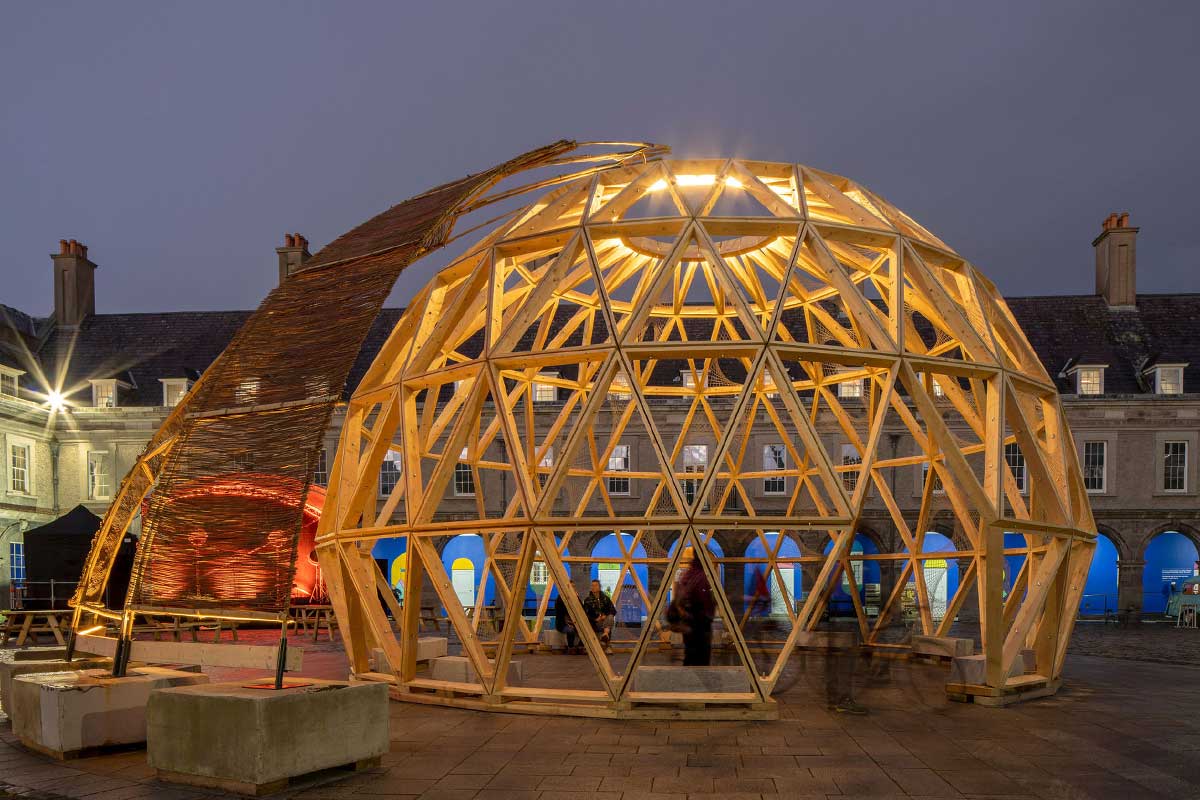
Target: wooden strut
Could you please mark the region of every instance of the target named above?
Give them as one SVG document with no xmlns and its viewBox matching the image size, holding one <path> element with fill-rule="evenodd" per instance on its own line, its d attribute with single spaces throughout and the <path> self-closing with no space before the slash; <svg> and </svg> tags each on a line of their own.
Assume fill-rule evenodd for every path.
<svg viewBox="0 0 1200 800">
<path fill-rule="evenodd" d="M 867 647 L 895 649 L 884 637 L 886 623 L 904 612 L 910 581 L 918 631 L 945 637 L 972 591 L 978 604 L 985 677 L 979 697 L 1028 690 L 1008 677 L 1024 648 L 1035 646 L 1040 688 L 1056 687 L 1095 536 L 1079 466 L 1055 389 L 993 285 L 945 243 L 878 196 L 849 179 L 797 165 L 723 159 L 645 160 L 557 182 L 546 196 L 510 214 L 415 296 L 349 402 L 316 542 L 351 662 L 362 675 L 371 646 L 385 649 L 393 688 L 401 699 L 501 710 L 628 716 L 727 702 L 761 714 L 795 648 L 822 620 L 839 585 L 848 585 L 853 614 Z M 632 585 L 647 615 L 626 668 L 614 668 L 589 624 L 577 625 L 601 691 L 507 685 L 515 645 L 534 645 L 546 623 L 550 587 L 558 587 L 572 619 L 585 619 L 567 569 L 600 560 L 620 564 L 617 586 Z M 736 659 L 753 691 L 705 698 L 683 692 L 637 693 L 632 680 L 660 629 L 684 542 L 692 546 L 717 595 Z M 738 616 L 721 583 L 721 568 L 760 568 L 780 590 L 786 637 L 772 645 L 766 666 L 754 666 L 763 644 L 748 637 L 749 611 Z M 443 605 L 479 681 L 453 685 L 418 676 L 415 658 L 422 602 Z M 494 640 L 483 639 L 482 603 L 464 611 L 435 543 L 461 532 L 483 537 L 483 560 L 474 591 L 493 585 L 505 619 Z M 409 560 L 403 608 L 389 602 L 399 633 L 386 620 L 390 586 L 367 562 L 373 541 L 404 536 Z M 854 549 L 859 517 L 875 495 L 898 531 L 900 551 L 863 554 Z M 928 562 L 950 557 L 967 564 L 958 593 L 935 615 L 926 576 Z M 856 569 L 865 563 L 892 564 L 900 579 L 871 621 Z M 949 510 L 963 533 L 954 552 L 925 546 L 926 532 L 937 510 Z M 567 555 L 573 536 L 590 531 L 618 532 L 618 556 Z M 917 514 L 906 512 L 892 487 L 897 470 L 926 468 Z M 535 559 L 545 564 L 548 582 L 529 622 L 521 612 Z M 377 502 L 379 468 L 390 450 L 399 454 L 395 487 Z M 716 555 L 708 548 L 719 538 L 758 545 L 762 556 Z M 802 603 L 785 584 L 785 569 L 815 570 Z M 784 446 L 776 464 L 760 463 L 754 448 L 763 441 Z M 1006 599 L 1005 557 L 1016 554 L 1025 561 Z M 449 513 L 455 493 L 472 497 L 473 511 Z M 882 450 L 885 432 L 905 439 L 905 452 Z M 751 487 L 768 479 L 783 490 L 769 500 Z M 1005 533 L 1021 534 L 1024 548 L 1005 548 Z M 642 579 L 639 567 L 659 576 L 657 585 Z"/>
</svg>

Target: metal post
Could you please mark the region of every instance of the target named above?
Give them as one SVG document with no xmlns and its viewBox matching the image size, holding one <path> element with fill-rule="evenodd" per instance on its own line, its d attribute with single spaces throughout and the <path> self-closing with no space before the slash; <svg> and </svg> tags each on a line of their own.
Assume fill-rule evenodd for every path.
<svg viewBox="0 0 1200 800">
<path fill-rule="evenodd" d="M 287 637 L 287 620 L 285 619 L 281 628 L 281 636 L 278 651 L 274 689 L 278 690 L 283 689 L 283 679 L 285 670 L 288 644 Z"/>
<path fill-rule="evenodd" d="M 132 614 L 126 611 L 121 620 L 116 651 L 114 655 L 112 676 L 116 678 L 125 677 L 131 649 L 132 623 Z"/>
</svg>

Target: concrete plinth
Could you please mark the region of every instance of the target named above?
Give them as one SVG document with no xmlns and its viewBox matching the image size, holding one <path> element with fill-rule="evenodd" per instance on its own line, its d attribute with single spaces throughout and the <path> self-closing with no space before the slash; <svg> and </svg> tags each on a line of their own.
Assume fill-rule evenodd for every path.
<svg viewBox="0 0 1200 800">
<path fill-rule="evenodd" d="M 417 643 L 416 662 L 429 662 L 437 658 L 448 655 L 448 639 L 444 637 L 419 637 Z M 386 672 L 391 670 L 383 648 L 373 648 L 370 662 L 372 670 L 378 672 Z"/>
<path fill-rule="evenodd" d="M 312 685 L 279 690 L 249 689 L 239 682 L 177 687 L 154 692 L 147 708 L 148 762 L 162 780 L 258 795 L 282 789 L 291 778 L 335 767 L 362 768 L 376 765 L 389 746 L 389 704 L 387 687 L 381 683 L 355 683 L 307 679 Z"/>
<path fill-rule="evenodd" d="M 986 664 L 983 655 L 973 655 L 962 657 L 953 658 L 948 684 L 976 685 L 984 685 L 986 681 Z M 1033 650 L 1023 650 L 1018 658 L 1014 662 L 1007 678 L 1012 678 L 1036 672 L 1036 656 Z"/>
<path fill-rule="evenodd" d="M 642 665 L 634 672 L 632 690 L 636 692 L 737 693 L 745 693 L 754 691 L 746 672 L 741 667 L 719 666 L 654 666 Z"/>
<path fill-rule="evenodd" d="M 124 678 L 113 678 L 106 669 L 29 674 L 16 677 L 12 685 L 12 708 L 10 712 L 14 732 L 25 746 L 59 758 L 73 757 L 98 748 L 141 744 L 146 741 L 146 706 L 152 690 L 208 682 L 207 675 L 146 666 L 130 669 Z"/>
<path fill-rule="evenodd" d="M 461 656 L 445 656 L 432 660 L 431 665 L 431 679 L 436 680 L 460 683 L 479 683 L 478 677 L 468 658 Z M 523 669 L 522 662 L 518 660 L 511 660 L 509 666 L 506 684 L 510 686 L 519 686 L 523 679 Z"/>
<path fill-rule="evenodd" d="M 541 644 L 552 650 L 564 650 L 567 646 L 567 638 L 565 634 L 552 627 L 546 626 L 541 633 Z"/>
<path fill-rule="evenodd" d="M 22 675 L 85 670 L 109 667 L 111 663 L 107 658 L 77 657 L 68 663 L 60 659 L 32 660 L 18 660 L 11 662 L 0 662 L 0 704 L 7 712 L 9 708 L 13 681 L 15 677 Z"/>
<path fill-rule="evenodd" d="M 38 647 L 26 648 L 14 651 L 12 655 L 14 661 L 48 661 L 65 659 L 66 655 L 66 646 L 60 647 Z"/>
</svg>

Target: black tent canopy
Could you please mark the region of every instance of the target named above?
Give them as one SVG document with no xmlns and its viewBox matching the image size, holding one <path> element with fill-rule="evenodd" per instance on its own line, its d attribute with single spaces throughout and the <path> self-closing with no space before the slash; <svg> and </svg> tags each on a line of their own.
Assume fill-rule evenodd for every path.
<svg viewBox="0 0 1200 800">
<path fill-rule="evenodd" d="M 65 514 L 42 526 L 26 531 L 24 537 L 26 580 L 23 605 L 27 608 L 65 608 L 83 571 L 94 535 L 101 525 L 102 519 L 82 505 L 78 505 Z M 124 599 L 134 551 L 134 537 L 126 536 L 115 564 L 108 584 L 111 602 L 120 607 Z"/>
</svg>

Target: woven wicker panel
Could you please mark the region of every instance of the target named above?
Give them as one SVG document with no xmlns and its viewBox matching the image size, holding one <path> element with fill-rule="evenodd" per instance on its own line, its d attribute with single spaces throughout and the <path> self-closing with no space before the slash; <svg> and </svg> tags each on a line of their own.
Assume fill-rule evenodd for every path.
<svg viewBox="0 0 1200 800">
<path fill-rule="evenodd" d="M 574 143 L 558 142 L 476 175 L 440 187 L 398 205 L 333 242 L 299 272 L 272 291 L 150 444 L 172 441 L 161 470 L 138 467 L 124 480 L 121 499 L 112 506 L 93 547 L 80 596 L 98 603 L 117 543 L 156 473 L 158 478 L 143 524 L 127 604 L 132 607 L 188 608 L 220 612 L 236 609 L 283 612 L 288 607 L 304 499 L 331 413 L 366 335 L 401 270 L 424 253 L 444 243 L 459 209 L 479 192 L 509 174 L 542 164 L 571 149 Z M 200 499 L 198 489 L 232 481 L 263 488 L 263 502 L 211 492 Z"/>
</svg>

